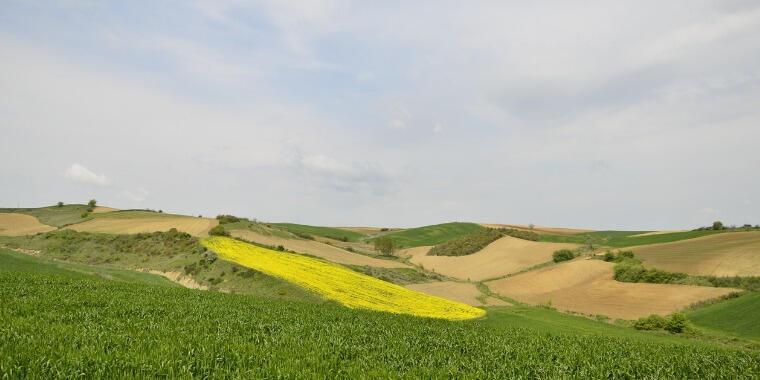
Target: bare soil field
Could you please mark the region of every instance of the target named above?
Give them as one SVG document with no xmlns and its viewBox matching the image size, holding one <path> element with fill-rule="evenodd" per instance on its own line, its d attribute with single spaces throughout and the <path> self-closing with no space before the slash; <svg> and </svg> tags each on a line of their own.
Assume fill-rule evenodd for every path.
<svg viewBox="0 0 760 380">
<path fill-rule="evenodd" d="M 477 288 L 475 284 L 469 283 L 464 283 L 449 281 L 443 282 L 435 282 L 416 284 L 405 285 L 406 288 L 430 295 L 440 297 L 474 306 L 504 306 L 509 304 L 499 299 L 492 297 L 486 297 L 486 305 L 477 298 L 483 295 Z"/>
<path fill-rule="evenodd" d="M 551 303 L 551 306 L 563 311 L 568 311 L 592 315 L 605 315 L 612 318 L 633 319 L 654 314 L 666 315 L 682 309 L 698 301 L 714 298 L 730 293 L 736 289 L 663 284 L 633 283 L 619 282 L 613 279 L 613 264 L 599 260 L 578 259 L 572 261 L 489 282 L 485 284 L 493 291 L 501 295 L 533 305 Z"/>
<path fill-rule="evenodd" d="M 219 224 L 217 220 L 208 218 L 176 217 L 167 216 L 159 218 L 153 217 L 121 218 L 96 218 L 85 222 L 72 225 L 65 228 L 78 231 L 89 232 L 96 232 L 120 234 L 131 234 L 147 232 L 163 231 L 167 231 L 172 228 L 189 233 L 191 235 L 204 237 L 208 236 L 208 231 Z"/>
<path fill-rule="evenodd" d="M 11 236 L 29 235 L 54 230 L 57 228 L 40 223 L 38 219 L 33 216 L 15 213 L 0 213 L 0 235 Z"/>
<path fill-rule="evenodd" d="M 643 233 L 642 234 L 630 235 L 627 237 L 637 237 L 648 236 L 665 234 L 681 232 L 686 232 L 686 230 L 665 230 L 661 231 L 655 231 Z"/>
<path fill-rule="evenodd" d="M 755 276 L 760 275 L 760 232 L 728 232 L 675 242 L 633 247 L 636 256 L 644 261 L 645 266 L 698 275 L 731 276 Z"/>
<path fill-rule="evenodd" d="M 509 228 L 521 230 L 531 231 L 535 232 L 539 234 L 546 234 L 564 236 L 571 236 L 583 233 L 594 232 L 594 230 L 577 229 L 567 228 L 563 228 L 540 226 L 535 226 L 531 229 L 530 227 L 525 225 L 503 224 L 481 223 L 482 226 L 490 228 Z"/>
<path fill-rule="evenodd" d="M 440 274 L 461 279 L 477 281 L 508 275 L 552 260 L 552 253 L 556 250 L 577 248 L 577 244 L 536 242 L 505 236 L 495 241 L 476 253 L 463 256 L 426 256 L 431 247 L 419 247 L 401 251 L 413 263 Z"/>
<path fill-rule="evenodd" d="M 93 210 L 92 212 L 96 214 L 101 213 L 106 213 L 115 211 L 119 211 L 119 209 L 109 207 L 101 206 L 96 206 Z"/>
<path fill-rule="evenodd" d="M 336 263 L 353 265 L 370 266 L 386 268 L 408 268 L 408 265 L 395 261 L 378 259 L 355 253 L 352 253 L 336 247 L 313 240 L 287 239 L 281 237 L 263 234 L 248 230 L 233 230 L 229 232 L 232 236 L 241 238 L 258 243 L 273 246 L 281 245 L 288 249 L 296 252 L 308 254 L 323 258 Z"/>
</svg>

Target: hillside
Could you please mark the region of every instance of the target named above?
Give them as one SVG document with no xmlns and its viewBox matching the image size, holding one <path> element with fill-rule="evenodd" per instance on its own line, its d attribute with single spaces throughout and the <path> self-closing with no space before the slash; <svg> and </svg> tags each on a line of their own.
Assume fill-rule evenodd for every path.
<svg viewBox="0 0 760 380">
<path fill-rule="evenodd" d="M 760 340 L 760 323 L 757 318 L 760 317 L 760 292 L 751 292 L 737 298 L 707 306 L 687 313 L 689 319 L 693 321 L 696 325 L 730 334 L 739 337 Z"/>
<path fill-rule="evenodd" d="M 753 352 L 718 347 L 671 337 L 660 337 L 548 311 L 497 313 L 481 322 L 455 322 L 344 308 L 339 306 L 289 302 L 163 286 L 111 281 L 80 273 L 49 273 L 40 264 L 24 271 L 6 265 L 5 256 L 0 256 L 0 319 L 0 367 L 4 376 L 45 378 L 79 376 L 98 378 L 131 377 L 267 377 L 276 372 L 285 377 L 452 377 L 495 378 L 534 377 L 658 377 L 662 376 L 683 378 L 746 377 L 760 372 L 760 358 Z M 541 326 L 564 326 L 561 330 L 544 330 Z"/>
<path fill-rule="evenodd" d="M 466 235 L 486 228 L 476 223 L 454 222 L 415 228 L 390 233 L 383 236 L 393 239 L 400 246 L 407 248 L 423 246 L 431 246 L 443 243 L 451 239 Z"/>
</svg>

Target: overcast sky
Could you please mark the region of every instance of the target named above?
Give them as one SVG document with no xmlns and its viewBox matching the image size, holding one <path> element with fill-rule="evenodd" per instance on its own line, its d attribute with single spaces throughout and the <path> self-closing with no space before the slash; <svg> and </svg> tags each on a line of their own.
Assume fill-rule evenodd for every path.
<svg viewBox="0 0 760 380">
<path fill-rule="evenodd" d="M 45 206 L 59 201 L 83 203 L 94 197 L 102 204 L 122 208 L 150 208 L 194 215 L 228 213 L 266 220 L 328 225 L 414 226 L 452 221 L 498 222 L 605 229 L 686 229 L 721 220 L 728 224 L 760 223 L 760 7 L 758 1 L 549 1 L 523 2 L 437 1 L 360 2 L 326 1 L 0 1 L 0 206 Z"/>
</svg>

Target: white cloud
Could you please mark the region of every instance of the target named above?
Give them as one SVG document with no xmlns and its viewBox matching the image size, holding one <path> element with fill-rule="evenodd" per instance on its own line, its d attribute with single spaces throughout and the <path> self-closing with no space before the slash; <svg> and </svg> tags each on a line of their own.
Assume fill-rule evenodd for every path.
<svg viewBox="0 0 760 380">
<path fill-rule="evenodd" d="M 99 175 L 93 172 L 80 164 L 74 163 L 64 172 L 64 176 L 69 179 L 76 182 L 98 185 L 99 186 L 108 186 L 110 183 L 109 179 L 103 175 Z"/>
</svg>

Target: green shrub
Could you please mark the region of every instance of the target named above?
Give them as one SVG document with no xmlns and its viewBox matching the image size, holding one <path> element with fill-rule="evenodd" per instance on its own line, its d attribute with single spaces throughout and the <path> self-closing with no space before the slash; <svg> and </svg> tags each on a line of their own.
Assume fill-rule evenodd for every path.
<svg viewBox="0 0 760 380">
<path fill-rule="evenodd" d="M 566 249 L 561 249 L 563 250 L 558 250 L 553 253 L 553 261 L 556 262 L 560 262 L 564 261 L 571 260 L 575 257 L 575 253 L 573 251 Z"/>
<path fill-rule="evenodd" d="M 80 215 L 81 218 L 87 218 L 89 214 L 89 212 L 87 211 L 83 211 Z"/>
<path fill-rule="evenodd" d="M 243 218 L 237 217 L 233 215 L 217 215 L 216 218 L 219 222 L 220 224 L 233 223 L 241 222 L 242 221 L 246 222 L 250 221 L 246 218 Z"/>
<path fill-rule="evenodd" d="M 58 202 L 57 202 L 56 206 L 60 208 L 61 207 L 63 207 L 64 203 L 60 201 Z"/>
<path fill-rule="evenodd" d="M 230 236 L 230 235 L 222 225 L 218 225 L 209 230 L 209 235 L 216 236 Z"/>
<path fill-rule="evenodd" d="M 672 333 L 680 333 L 684 331 L 687 326 L 688 322 L 684 314 L 679 312 L 671 315 L 665 327 L 666 330 Z"/>
<path fill-rule="evenodd" d="M 667 326 L 669 322 L 666 318 L 656 314 L 653 314 L 648 317 L 644 317 L 640 318 L 634 323 L 633 328 L 640 330 L 659 330 L 663 329 Z"/>
</svg>

